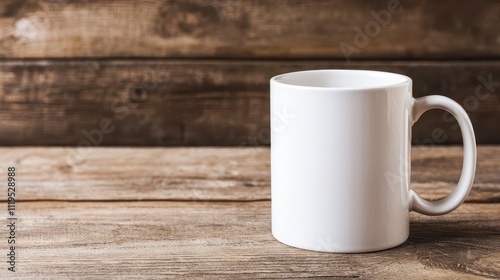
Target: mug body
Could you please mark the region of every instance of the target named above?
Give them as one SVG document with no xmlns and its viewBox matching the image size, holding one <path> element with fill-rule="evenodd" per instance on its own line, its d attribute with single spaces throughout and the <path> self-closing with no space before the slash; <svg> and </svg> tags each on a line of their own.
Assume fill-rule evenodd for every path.
<svg viewBox="0 0 500 280">
<path fill-rule="evenodd" d="M 275 238 L 285 244 L 304 249 L 329 252 L 366 252 L 380 250 L 396 246 L 404 242 L 409 236 L 409 196 L 412 111 L 412 80 L 405 76 L 386 72 L 355 70 L 316 70 L 290 73 L 271 78 L 271 177 L 272 199 L 272 231 Z"/>
</svg>

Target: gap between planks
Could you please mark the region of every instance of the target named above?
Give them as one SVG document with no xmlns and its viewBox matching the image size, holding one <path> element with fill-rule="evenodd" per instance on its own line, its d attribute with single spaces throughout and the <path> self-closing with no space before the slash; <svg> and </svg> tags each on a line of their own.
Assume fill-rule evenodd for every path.
<svg viewBox="0 0 500 280">
<path fill-rule="evenodd" d="M 262 202 L 271 201 L 271 199 L 252 199 L 248 200 L 230 199 L 169 199 L 155 199 L 133 200 L 134 199 L 126 200 L 94 200 L 60 199 L 28 199 L 26 200 L 20 199 L 15 201 L 18 203 L 41 203 L 45 202 L 50 203 L 54 202 L 69 203 L 131 203 L 138 202 L 136 203 L 147 202 L 183 202 L 190 203 L 188 202 L 197 203 L 247 203 Z M 471 205 L 476 204 L 496 204 L 500 203 L 500 201 L 496 200 L 484 201 L 486 200 L 469 200 L 462 203 Z M 1 203 L 5 203 L 7 200 L 0 200 Z"/>
</svg>

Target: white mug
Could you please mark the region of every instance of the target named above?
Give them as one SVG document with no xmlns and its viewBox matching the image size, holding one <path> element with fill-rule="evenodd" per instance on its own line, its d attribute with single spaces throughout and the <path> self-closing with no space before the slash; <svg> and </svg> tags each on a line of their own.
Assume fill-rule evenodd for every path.
<svg viewBox="0 0 500 280">
<path fill-rule="evenodd" d="M 271 181 L 272 203 L 272 233 L 277 240 L 288 245 L 304 249 L 327 252 L 370 252 L 394 247 L 406 241 L 409 235 L 409 212 L 414 211 L 428 215 L 441 215 L 453 211 L 465 200 L 473 183 L 476 164 L 476 146 L 473 128 L 466 112 L 459 104 L 444 96 L 428 96 L 416 99 L 412 98 L 412 79 L 403 75 L 385 72 L 358 70 L 312 70 L 279 75 L 271 79 Z M 434 108 L 442 109 L 451 113 L 458 121 L 463 137 L 464 153 L 462 173 L 458 184 L 451 194 L 439 201 L 426 201 L 410 188 L 411 127 L 424 112 Z"/>
</svg>

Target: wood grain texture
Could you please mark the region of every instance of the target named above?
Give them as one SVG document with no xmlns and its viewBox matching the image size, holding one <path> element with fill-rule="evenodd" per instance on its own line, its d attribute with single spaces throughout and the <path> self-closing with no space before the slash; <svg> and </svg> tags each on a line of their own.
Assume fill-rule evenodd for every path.
<svg viewBox="0 0 500 280">
<path fill-rule="evenodd" d="M 277 74 L 300 70 L 333 68 L 346 69 L 370 69 L 396 72 L 409 75 L 414 81 L 414 97 L 433 94 L 447 95 L 460 103 L 469 113 L 476 132 L 477 142 L 481 144 L 500 144 L 500 61 L 485 62 L 479 61 L 452 62 L 408 61 L 378 61 L 368 62 L 316 61 L 178 60 L 85 60 L 81 61 L 0 61 L 0 145 L 46 145 L 167 146 L 171 145 L 210 146 L 269 145 L 269 79 Z M 455 144 L 461 142 L 461 135 L 454 119 L 442 111 L 434 110 L 423 115 L 413 129 L 413 137 L 416 144 Z M 105 134 L 101 128 L 101 121 L 108 122 L 109 130 Z M 88 133 L 94 141 L 88 141 Z"/>
<path fill-rule="evenodd" d="M 340 44 L 345 43 L 357 48 L 351 57 L 375 59 L 388 58 L 471 58 L 500 57 L 500 33 L 498 27 L 500 23 L 500 2 L 496 0 L 474 1 L 408 1 L 378 1 L 358 0 L 354 1 L 328 0 L 307 1 L 303 0 L 259 0 L 255 1 L 233 0 L 194 0 L 172 1 L 150 0 L 146 1 L 128 0 L 99 1 L 94 0 L 2 0 L 0 4 L 0 56 L 9 58 L 88 57 L 243 57 L 345 58 Z M 388 11 L 390 3 L 396 3 L 392 12 L 377 21 L 372 14 L 383 10 Z"/>
<path fill-rule="evenodd" d="M 155 200 L 208 201 L 254 201 L 270 199 L 270 165 L 268 148 L 250 148 L 95 148 L 88 150 L 80 150 L 69 148 L 0 148 L 3 160 L 0 170 L 5 170 L 9 163 L 17 167 L 21 191 L 18 199 L 23 201 L 44 200 L 79 201 L 109 201 L 124 200 L 128 201 Z M 460 176 L 462 160 L 462 147 L 416 147 L 412 153 L 412 187 L 425 198 L 436 200 L 445 196 L 453 190 Z M 500 146 L 479 146 L 478 151 L 478 162 L 475 182 L 467 202 L 500 202 Z"/>
<path fill-rule="evenodd" d="M 297 249 L 281 244 L 272 237 L 270 223 L 270 202 L 207 202 L 144 202 L 98 203 L 32 202 L 19 204 L 20 227 L 18 272 L 15 279 L 94 279 L 102 277 L 116 279 L 163 279 L 167 278 L 184 279 L 243 279 L 282 278 L 287 279 L 328 278 L 402 279 L 403 274 L 405 279 L 480 279 L 500 277 L 500 207 L 496 204 L 465 204 L 449 215 L 437 217 L 429 217 L 416 214 L 411 215 L 411 233 L 407 242 L 394 249 L 367 254 L 335 254 L 314 252 Z"/>
</svg>

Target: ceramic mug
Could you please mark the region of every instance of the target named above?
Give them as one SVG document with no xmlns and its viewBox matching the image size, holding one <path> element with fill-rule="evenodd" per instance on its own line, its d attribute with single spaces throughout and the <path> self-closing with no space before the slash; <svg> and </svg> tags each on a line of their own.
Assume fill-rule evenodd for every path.
<svg viewBox="0 0 500 280">
<path fill-rule="evenodd" d="M 277 240 L 288 245 L 309 250 L 329 252 L 370 252 L 394 247 L 406 241 L 409 235 L 409 212 L 413 211 L 428 215 L 441 215 L 453 211 L 464 201 L 473 184 L 476 162 L 476 148 L 474 132 L 466 111 L 458 104 L 447 97 L 435 95 L 414 99 L 412 95 L 412 79 L 403 75 L 385 72 L 358 70 L 316 70 L 290 73 L 271 78 L 271 179 L 272 201 L 272 233 Z M 463 137 L 464 153 L 462 174 L 456 188 L 444 199 L 436 201 L 425 200 L 410 188 L 411 127 L 424 112 L 435 108 L 446 110 L 458 120 Z"/>
</svg>

